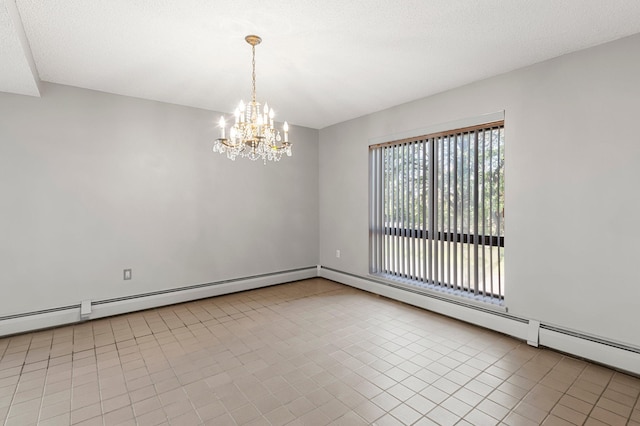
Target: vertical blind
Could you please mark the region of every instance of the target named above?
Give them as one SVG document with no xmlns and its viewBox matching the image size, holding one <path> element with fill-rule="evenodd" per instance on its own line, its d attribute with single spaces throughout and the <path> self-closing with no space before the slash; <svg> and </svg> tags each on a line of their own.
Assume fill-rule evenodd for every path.
<svg viewBox="0 0 640 426">
<path fill-rule="evenodd" d="M 419 285 L 427 285 L 473 295 L 502 300 L 504 296 L 504 122 L 499 121 L 481 125 L 382 144 L 370 146 L 370 273 L 401 278 Z"/>
</svg>

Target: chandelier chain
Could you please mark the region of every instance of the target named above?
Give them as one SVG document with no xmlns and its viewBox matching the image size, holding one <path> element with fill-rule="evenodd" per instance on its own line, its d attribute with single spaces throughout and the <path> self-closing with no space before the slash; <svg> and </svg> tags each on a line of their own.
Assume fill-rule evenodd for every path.
<svg viewBox="0 0 640 426">
<path fill-rule="evenodd" d="M 255 45 L 252 45 L 252 96 L 252 100 L 255 104 L 256 100 L 256 76 L 255 67 L 256 69 L 255 62 Z"/>
</svg>

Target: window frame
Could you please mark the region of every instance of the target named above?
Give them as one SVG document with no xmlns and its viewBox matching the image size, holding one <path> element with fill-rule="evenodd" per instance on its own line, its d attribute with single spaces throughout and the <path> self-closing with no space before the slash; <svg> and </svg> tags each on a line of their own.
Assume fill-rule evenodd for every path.
<svg viewBox="0 0 640 426">
<path fill-rule="evenodd" d="M 483 216 L 483 233 L 478 232 L 479 187 L 481 182 L 478 178 L 480 171 L 478 133 L 482 132 L 498 130 L 499 137 L 498 148 L 502 146 L 502 163 L 500 163 L 500 151 L 498 151 L 498 165 L 494 170 L 501 170 L 500 178 L 504 184 L 504 115 L 501 118 L 465 126 L 453 127 L 448 130 L 441 130 L 421 135 L 376 143 L 369 146 L 370 158 L 369 170 L 370 176 L 370 192 L 369 205 L 370 209 L 369 228 L 370 236 L 369 273 L 377 277 L 399 280 L 407 283 L 438 290 L 443 290 L 457 295 L 468 296 L 500 305 L 504 304 L 504 272 L 501 258 L 504 254 L 504 231 L 500 234 L 500 224 L 497 225 L 498 235 L 484 229 L 485 217 Z M 389 147 L 405 147 L 410 146 L 415 149 L 416 144 L 421 144 L 423 156 L 427 156 L 431 160 L 436 159 L 433 165 L 429 163 L 428 172 L 428 184 L 424 183 L 426 179 L 422 178 L 423 190 L 428 187 L 431 202 L 427 203 L 428 214 L 421 214 L 422 218 L 428 216 L 429 220 L 423 219 L 422 224 L 402 219 L 400 223 L 392 221 L 396 226 L 389 226 L 389 220 L 385 218 L 385 198 L 388 194 L 384 186 L 388 183 L 386 176 L 387 171 L 383 165 L 385 158 L 382 154 L 376 156 L 375 153 Z M 442 232 L 434 223 L 438 216 L 438 204 L 432 201 L 438 196 L 437 177 L 438 170 L 444 163 L 444 149 L 436 145 L 448 138 L 474 134 L 474 157 L 472 170 L 470 157 L 467 170 L 474 175 L 473 190 L 471 186 L 471 177 L 468 182 L 469 200 L 473 191 L 475 232 L 472 232 L 470 222 L 466 233 L 456 229 Z M 465 244 L 474 247 L 475 263 L 471 272 L 471 266 L 468 266 L 467 274 L 474 274 L 475 285 L 471 293 L 471 288 L 454 282 L 444 282 L 433 276 L 431 268 L 437 269 L 440 262 L 444 265 L 444 253 L 433 261 L 431 250 L 433 244 L 444 246 L 446 244 Z M 405 240 L 399 244 L 410 244 L 414 247 L 423 245 L 422 257 L 429 256 L 429 260 L 424 260 L 424 266 L 420 273 L 414 273 L 420 266 L 406 268 L 388 267 L 393 264 L 388 253 L 391 249 L 385 250 L 385 245 L 389 240 L 384 240 L 387 236 Z M 484 249 L 488 247 L 492 257 L 494 247 L 498 248 L 498 262 L 497 273 L 503 275 L 498 277 L 498 292 L 494 291 L 493 277 L 487 292 L 484 273 L 485 266 L 478 266 L 478 246 L 483 248 L 483 262 L 486 262 Z M 392 194 L 392 203 L 399 201 L 408 190 L 403 186 L 403 190 Z M 504 201 L 498 205 L 498 220 L 502 220 L 502 227 L 504 227 Z M 484 189 L 486 155 L 483 147 L 483 156 L 482 169 L 483 175 L 482 184 Z M 482 291 L 478 287 L 478 268 L 483 270 Z M 457 274 L 456 260 L 458 253 L 454 249 L 453 268 Z M 403 162 L 401 174 L 408 176 L 412 174 L 410 170 L 405 173 Z M 451 268 L 450 252 L 446 267 Z M 425 206 L 425 200 L 420 198 L 421 208 Z M 408 202 L 415 203 L 415 193 Z M 424 145 L 428 147 L 429 152 L 425 153 Z M 482 209 L 486 211 L 483 197 Z M 471 249 L 467 247 L 467 254 L 470 255 Z M 398 247 L 396 247 L 396 259 L 398 256 Z M 405 258 L 396 261 L 407 262 Z M 471 157 L 471 147 L 467 156 Z M 441 159 L 436 158 L 438 154 L 442 155 Z M 500 200 L 500 191 L 496 195 Z M 444 218 L 444 206 L 441 212 Z M 431 269 L 427 272 L 427 263 Z M 459 159 L 456 153 L 455 162 Z M 450 156 L 445 160 L 450 162 Z M 408 168 L 415 168 L 415 164 Z M 504 198 L 504 189 L 501 194 Z M 465 253 L 462 247 L 460 252 Z M 466 261 L 470 265 L 472 261 Z M 471 283 L 471 275 L 468 282 Z M 500 186 L 498 181 L 498 192 Z M 449 268 L 449 279 L 451 273 Z"/>
</svg>

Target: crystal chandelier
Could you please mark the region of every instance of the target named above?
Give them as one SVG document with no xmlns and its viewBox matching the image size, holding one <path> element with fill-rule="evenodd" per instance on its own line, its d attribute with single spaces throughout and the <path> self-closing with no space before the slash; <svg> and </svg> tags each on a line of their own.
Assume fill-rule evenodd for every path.
<svg viewBox="0 0 640 426">
<path fill-rule="evenodd" d="M 268 161 L 279 161 L 284 152 L 288 156 L 292 155 L 288 132 L 288 125 L 285 120 L 283 127 L 283 138 L 274 125 L 274 110 L 269 108 L 266 102 L 263 109 L 256 99 L 255 47 L 263 40 L 257 35 L 249 35 L 244 38 L 252 47 L 252 99 L 246 106 L 242 100 L 235 112 L 235 124 L 229 128 L 229 138 L 226 137 L 226 123 L 224 117 L 220 117 L 219 125 L 220 129 L 220 138 L 214 141 L 213 152 L 226 153 L 228 159 L 234 160 L 238 157 L 244 157 L 253 160 L 263 159 L 264 163 Z"/>
</svg>

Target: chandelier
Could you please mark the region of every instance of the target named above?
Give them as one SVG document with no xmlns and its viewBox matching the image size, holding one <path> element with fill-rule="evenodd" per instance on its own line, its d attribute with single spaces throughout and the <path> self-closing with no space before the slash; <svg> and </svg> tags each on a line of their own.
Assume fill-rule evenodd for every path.
<svg viewBox="0 0 640 426">
<path fill-rule="evenodd" d="M 274 126 L 274 111 L 266 102 L 263 109 L 256 99 L 255 47 L 263 40 L 257 35 L 249 35 L 245 37 L 246 42 L 252 46 L 252 95 L 251 100 L 246 106 L 242 100 L 234 113 L 236 122 L 230 127 L 228 138 L 226 136 L 226 123 L 223 115 L 219 119 L 220 137 L 214 141 L 213 152 L 226 153 L 228 159 L 234 160 L 238 157 L 248 158 L 252 160 L 262 159 L 265 164 L 269 161 L 279 161 L 284 153 L 288 156 L 292 155 L 288 132 L 289 128 L 286 120 L 283 125 L 283 136 Z"/>
</svg>

